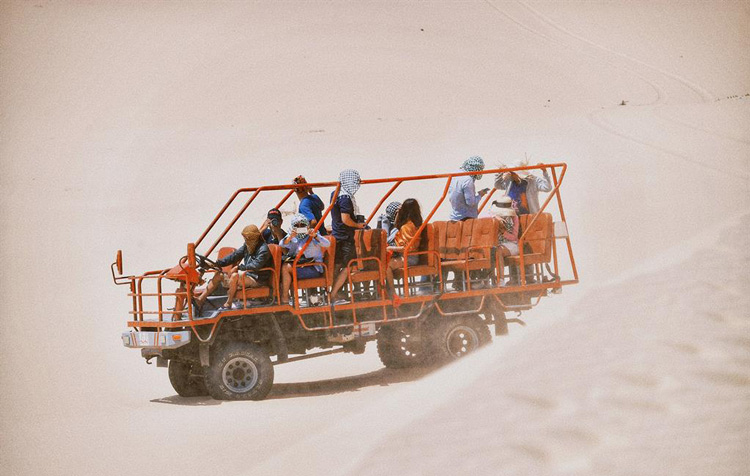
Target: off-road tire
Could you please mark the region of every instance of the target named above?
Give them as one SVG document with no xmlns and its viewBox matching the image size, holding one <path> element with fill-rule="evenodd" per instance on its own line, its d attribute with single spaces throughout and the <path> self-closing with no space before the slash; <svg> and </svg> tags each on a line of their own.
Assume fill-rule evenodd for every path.
<svg viewBox="0 0 750 476">
<path fill-rule="evenodd" d="M 194 366 L 199 365 L 173 359 L 169 361 L 168 373 L 170 382 L 176 392 L 183 397 L 190 397 L 205 396 L 209 395 L 203 375 L 194 373 Z"/>
<path fill-rule="evenodd" d="M 229 342 L 223 344 L 219 344 L 212 348 L 211 364 L 206 370 L 205 382 L 209 393 L 213 398 L 220 400 L 262 400 L 268 395 L 273 384 L 274 376 L 273 366 L 267 352 L 255 344 L 243 342 Z"/>
<path fill-rule="evenodd" d="M 399 369 L 416 367 L 424 364 L 425 360 L 422 350 L 422 345 L 409 339 L 410 335 L 398 328 L 384 326 L 379 329 L 377 336 L 377 347 L 378 355 L 383 365 L 389 368 Z"/>
<path fill-rule="evenodd" d="M 464 356 L 491 342 L 492 338 L 490 331 L 486 323 L 478 315 L 447 317 L 438 317 L 431 327 L 426 345 L 428 355 L 431 361 L 442 363 L 453 361 Z"/>
</svg>

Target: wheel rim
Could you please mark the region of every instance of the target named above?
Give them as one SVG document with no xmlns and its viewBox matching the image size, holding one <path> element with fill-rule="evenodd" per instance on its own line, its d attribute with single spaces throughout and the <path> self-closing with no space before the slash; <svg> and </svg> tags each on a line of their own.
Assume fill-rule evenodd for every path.
<svg viewBox="0 0 750 476">
<path fill-rule="evenodd" d="M 231 391 L 235 393 L 245 393 L 251 390 L 257 383 L 259 374 L 257 367 L 253 361 L 245 357 L 235 357 L 227 362 L 224 367 L 222 373 L 223 384 Z"/>
<path fill-rule="evenodd" d="M 479 336 L 475 330 L 468 326 L 461 325 L 453 328 L 449 333 L 446 340 L 447 349 L 450 354 L 455 357 L 460 357 L 476 349 L 479 345 Z"/>
<path fill-rule="evenodd" d="M 409 340 L 410 335 L 403 334 L 399 340 L 398 343 L 402 354 L 410 358 L 415 358 L 416 356 L 414 347 L 414 343 Z"/>
</svg>

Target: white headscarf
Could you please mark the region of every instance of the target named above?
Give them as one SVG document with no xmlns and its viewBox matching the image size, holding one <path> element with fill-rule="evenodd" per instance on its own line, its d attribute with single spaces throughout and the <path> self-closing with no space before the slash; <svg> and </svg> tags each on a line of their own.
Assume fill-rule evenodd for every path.
<svg viewBox="0 0 750 476">
<path fill-rule="evenodd" d="M 354 197 L 354 196 L 359 189 L 361 184 L 361 179 L 359 173 L 353 169 L 346 169 L 341 172 L 339 176 L 339 181 L 341 185 L 338 197 L 347 196 L 351 199 L 354 209 L 355 215 L 359 215 L 359 208 Z"/>
<path fill-rule="evenodd" d="M 302 227 L 309 228 L 310 224 L 306 216 L 301 214 L 297 214 L 292 218 L 291 223 L 291 227 L 290 231 L 298 227 Z M 303 241 L 307 239 L 309 233 L 298 233 L 296 238 L 300 241 Z"/>
</svg>

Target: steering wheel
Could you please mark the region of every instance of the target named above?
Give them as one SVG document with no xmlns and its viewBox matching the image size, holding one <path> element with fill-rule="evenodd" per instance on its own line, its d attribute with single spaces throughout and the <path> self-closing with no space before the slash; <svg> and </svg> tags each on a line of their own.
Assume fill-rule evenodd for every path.
<svg viewBox="0 0 750 476">
<path fill-rule="evenodd" d="M 196 253 L 195 255 L 199 262 L 198 265 L 200 268 L 206 267 L 210 269 L 221 270 L 221 267 L 217 263 L 202 255 Z"/>
</svg>

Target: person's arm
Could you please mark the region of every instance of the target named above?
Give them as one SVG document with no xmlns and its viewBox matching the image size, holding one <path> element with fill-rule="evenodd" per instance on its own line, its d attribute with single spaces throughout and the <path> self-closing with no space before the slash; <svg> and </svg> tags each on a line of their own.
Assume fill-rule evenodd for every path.
<svg viewBox="0 0 750 476">
<path fill-rule="evenodd" d="M 289 249 L 291 246 L 291 239 L 297 234 L 294 232 L 291 234 L 287 234 L 284 238 L 279 241 L 279 246 L 284 247 L 282 248 Z"/>
<path fill-rule="evenodd" d="M 466 184 L 463 189 L 464 198 L 467 205 L 471 207 L 476 207 L 481 199 L 481 195 L 477 194 L 475 190 L 474 180 L 470 180 Z"/>
<path fill-rule="evenodd" d="M 546 168 L 544 168 L 542 177 L 533 176 L 538 191 L 545 192 L 550 192 L 552 189 L 552 183 L 548 172 Z"/>
<path fill-rule="evenodd" d="M 340 197 L 339 202 L 339 207 L 341 214 L 341 220 L 343 224 L 352 228 L 364 228 L 366 224 L 362 223 L 357 223 L 354 219 L 354 207 L 351 199 L 347 196 L 344 197 Z"/>
<path fill-rule="evenodd" d="M 363 228 L 365 227 L 365 223 L 358 223 L 354 220 L 353 220 L 351 215 L 348 213 L 341 213 L 341 219 L 344 224 L 350 227 L 355 228 Z"/>
<path fill-rule="evenodd" d="M 395 244 L 396 235 L 398 234 L 398 229 L 394 227 L 392 227 L 387 237 L 387 243 L 390 245 Z"/>
<path fill-rule="evenodd" d="M 228 265 L 233 264 L 240 260 L 245 256 L 246 247 L 244 244 L 239 248 L 235 250 L 235 251 L 221 259 L 216 260 L 216 264 L 220 267 L 224 267 Z"/>
<path fill-rule="evenodd" d="M 275 227 L 271 226 L 271 232 L 279 242 L 282 239 L 287 235 L 285 231 L 280 227 Z"/>
<path fill-rule="evenodd" d="M 322 247 L 326 248 L 330 246 L 330 241 L 324 236 L 320 235 L 316 235 L 314 238 Z"/>
<path fill-rule="evenodd" d="M 267 244 L 262 243 L 259 247 L 255 254 L 245 263 L 239 265 L 238 269 L 243 271 L 254 270 L 258 270 L 267 266 L 268 262 L 271 258 L 270 251 Z"/>
<path fill-rule="evenodd" d="M 262 224 L 260 228 L 259 227 L 259 232 L 262 234 L 264 230 L 270 226 L 270 220 L 267 218 Z"/>
</svg>

